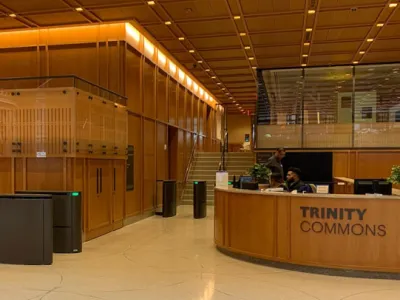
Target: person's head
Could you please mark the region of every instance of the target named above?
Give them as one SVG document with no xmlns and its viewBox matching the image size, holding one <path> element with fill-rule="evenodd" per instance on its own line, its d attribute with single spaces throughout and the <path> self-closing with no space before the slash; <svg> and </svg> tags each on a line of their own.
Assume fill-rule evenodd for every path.
<svg viewBox="0 0 400 300">
<path fill-rule="evenodd" d="M 301 169 L 292 167 L 288 169 L 287 177 L 287 181 L 290 183 L 292 182 L 296 182 L 300 180 L 301 178 Z"/>
<path fill-rule="evenodd" d="M 282 177 L 280 173 L 272 173 L 270 177 L 271 179 L 271 185 L 272 187 L 279 186 L 282 182 Z"/>
<path fill-rule="evenodd" d="M 284 158 L 286 153 L 284 148 L 278 148 L 277 150 L 276 148 L 275 155 L 275 156 L 279 161 L 283 159 Z"/>
</svg>

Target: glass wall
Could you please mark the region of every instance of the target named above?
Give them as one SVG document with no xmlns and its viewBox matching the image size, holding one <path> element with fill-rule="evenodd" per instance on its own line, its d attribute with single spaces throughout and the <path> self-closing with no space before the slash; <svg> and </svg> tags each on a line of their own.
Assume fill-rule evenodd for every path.
<svg viewBox="0 0 400 300">
<path fill-rule="evenodd" d="M 270 149 L 279 147 L 294 148 L 322 149 L 327 148 L 383 148 L 400 147 L 400 132 L 400 64 L 344 66 L 270 70 L 265 70 L 258 73 L 258 83 L 264 92 L 262 97 L 259 91 L 257 122 L 256 120 L 257 149 Z"/>
</svg>

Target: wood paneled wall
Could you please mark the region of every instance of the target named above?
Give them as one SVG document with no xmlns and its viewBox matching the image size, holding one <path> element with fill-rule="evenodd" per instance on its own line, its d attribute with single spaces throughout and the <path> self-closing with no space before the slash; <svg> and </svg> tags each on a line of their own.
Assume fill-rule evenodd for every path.
<svg viewBox="0 0 400 300">
<path fill-rule="evenodd" d="M 180 190 L 195 141 L 198 151 L 219 151 L 219 142 L 216 138 L 216 111 L 208 109 L 206 105 L 123 41 L 98 41 L 77 45 L 47 46 L 1 49 L 0 54 L 1 67 L 0 77 L 24 77 L 31 76 L 76 75 L 127 97 L 128 119 L 128 144 L 134 146 L 134 191 L 124 192 L 123 203 L 113 204 L 105 199 L 88 199 L 87 206 L 92 208 L 97 206 L 94 201 L 100 201 L 99 210 L 95 216 L 85 215 L 85 230 L 90 238 L 103 234 L 117 222 L 109 221 L 113 218 L 121 222 L 121 214 L 123 208 L 123 218 L 127 224 L 135 218 L 151 213 L 154 209 L 156 193 L 156 180 L 176 179 Z M 27 188 L 63 189 L 65 180 L 58 171 L 64 164 L 58 160 L 44 166 L 33 160 L 25 163 L 15 159 L 15 170 L 31 169 L 35 171 L 16 172 L 14 177 L 10 179 L 5 175 L 12 164 L 0 160 L 0 172 L 1 186 L 13 186 L 22 190 L 24 183 Z M 90 162 L 75 163 L 75 178 L 81 178 L 69 186 L 76 189 L 83 188 L 84 177 L 77 169 L 87 173 L 90 179 L 100 163 L 104 169 L 112 168 L 113 162 L 97 161 Z M 34 87 L 31 82 L 0 82 L 0 88 L 15 88 Z M 170 128 L 174 128 L 177 134 L 171 143 Z M 61 82 L 53 79 L 55 87 Z M 109 176 L 108 172 L 104 171 L 104 176 Z M 5 187 L 1 192 L 8 192 Z"/>
</svg>

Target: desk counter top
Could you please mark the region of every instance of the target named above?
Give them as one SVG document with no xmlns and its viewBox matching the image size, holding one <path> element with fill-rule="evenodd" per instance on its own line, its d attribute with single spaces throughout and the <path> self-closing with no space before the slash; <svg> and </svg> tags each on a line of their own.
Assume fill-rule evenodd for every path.
<svg viewBox="0 0 400 300">
<path fill-rule="evenodd" d="M 390 196 L 375 196 L 353 195 L 269 193 L 257 191 L 215 188 L 215 244 L 222 251 L 275 263 L 335 269 L 381 272 L 400 273 L 400 227 L 398 223 L 400 215 L 400 197 Z"/>
</svg>

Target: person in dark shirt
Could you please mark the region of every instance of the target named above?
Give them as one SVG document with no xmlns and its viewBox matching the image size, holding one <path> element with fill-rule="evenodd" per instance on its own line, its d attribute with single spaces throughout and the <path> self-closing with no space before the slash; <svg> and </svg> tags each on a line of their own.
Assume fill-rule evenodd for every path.
<svg viewBox="0 0 400 300">
<path fill-rule="evenodd" d="M 274 155 L 269 158 L 266 164 L 266 168 L 267 167 L 271 170 L 272 174 L 278 173 L 279 175 L 280 173 L 281 179 L 280 179 L 283 183 L 284 179 L 284 173 L 282 164 L 282 160 L 285 156 L 285 149 L 283 148 L 279 148 L 275 151 Z"/>
<path fill-rule="evenodd" d="M 285 189 L 290 192 L 295 191 L 295 190 L 299 193 L 311 193 L 313 192 L 311 187 L 303 182 L 302 180 L 301 182 L 301 170 L 297 168 L 292 167 L 288 169 L 287 178 L 285 185 Z"/>
</svg>

